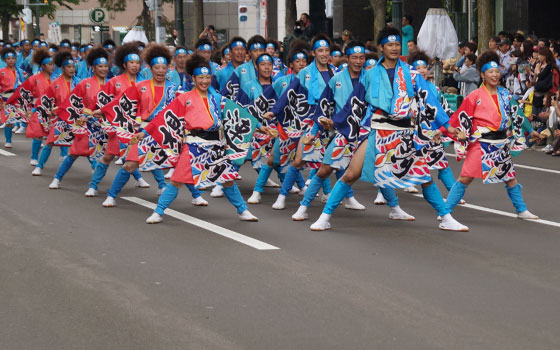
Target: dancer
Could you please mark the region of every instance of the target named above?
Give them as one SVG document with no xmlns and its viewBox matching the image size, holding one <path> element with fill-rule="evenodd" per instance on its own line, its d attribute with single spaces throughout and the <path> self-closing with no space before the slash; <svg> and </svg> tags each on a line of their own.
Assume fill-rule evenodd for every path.
<svg viewBox="0 0 560 350">
<path fill-rule="evenodd" d="M 2 98 L 0 101 L 0 111 L 2 118 L 1 123 L 4 124 L 5 146 L 7 148 L 12 148 L 12 142 L 13 128 L 15 120 L 11 118 L 13 120 L 7 120 L 7 116 L 5 116 L 4 103 L 24 81 L 26 78 L 26 73 L 21 69 L 16 66 L 16 52 L 12 47 L 6 46 L 3 47 L 0 55 L 3 61 L 6 65 L 6 67 L 0 69 L 0 93 L 2 94 Z"/>
<path fill-rule="evenodd" d="M 504 182 L 507 193 L 520 219 L 535 220 L 540 218 L 528 211 L 522 195 L 522 187 L 518 182 L 510 152 L 522 150 L 525 146 L 522 125 L 525 118 L 516 101 L 508 90 L 500 86 L 499 56 L 494 51 L 486 51 L 477 58 L 477 67 L 483 81 L 482 86 L 468 95 L 451 119 L 451 124 L 463 131 L 467 137 L 467 141 L 456 145 L 457 157 L 464 158 L 464 162 L 459 179 L 453 185 L 447 199 L 447 206 L 451 212 L 463 197 L 466 189 L 475 178 L 481 178 L 485 184 Z"/>
</svg>

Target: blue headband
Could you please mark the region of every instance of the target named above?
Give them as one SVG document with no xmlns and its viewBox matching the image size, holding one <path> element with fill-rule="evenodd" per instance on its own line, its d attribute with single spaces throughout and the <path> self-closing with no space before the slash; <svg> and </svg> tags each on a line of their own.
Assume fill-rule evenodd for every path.
<svg viewBox="0 0 560 350">
<path fill-rule="evenodd" d="M 61 43 L 60 46 L 63 47 L 70 47 L 71 45 L 69 43 L 65 42 L 63 43 Z"/>
<path fill-rule="evenodd" d="M 209 68 L 207 67 L 197 67 L 199 68 L 195 68 L 192 75 L 194 76 L 205 75 L 211 75 L 211 72 Z"/>
<path fill-rule="evenodd" d="M 252 43 L 250 46 L 249 50 L 251 51 L 259 49 L 265 49 L 264 45 L 260 43 Z"/>
<path fill-rule="evenodd" d="M 78 51 L 79 47 L 77 46 L 72 46 L 72 49 Z"/>
<path fill-rule="evenodd" d="M 93 48 L 93 45 L 89 44 L 85 47 L 85 49 L 86 51 Z"/>
<path fill-rule="evenodd" d="M 12 52 L 7 52 L 9 53 L 5 54 L 4 59 L 11 57 L 14 57 L 15 59 L 16 55 Z"/>
<path fill-rule="evenodd" d="M 6 44 L 3 46 L 8 48 L 13 46 L 10 44 Z"/>
<path fill-rule="evenodd" d="M 85 51 L 85 47 L 82 47 L 78 50 L 82 53 Z"/>
<path fill-rule="evenodd" d="M 160 56 L 153 58 L 150 62 L 150 66 L 153 66 L 157 64 L 168 64 L 168 62 L 166 58 L 161 56 Z"/>
<path fill-rule="evenodd" d="M 267 54 L 262 54 L 264 55 L 259 56 L 256 61 L 257 65 L 262 62 L 271 62 L 272 64 L 272 58 L 271 56 Z"/>
<path fill-rule="evenodd" d="M 224 51 L 224 55 L 226 55 L 230 53 L 230 49 L 229 48 L 225 48 Z"/>
<path fill-rule="evenodd" d="M 100 57 L 96 58 L 93 62 L 93 66 L 104 64 L 108 64 L 108 60 L 104 57 Z"/>
<path fill-rule="evenodd" d="M 207 44 L 204 44 L 199 46 L 198 45 L 197 50 L 202 51 L 211 51 L 212 49 L 211 45 Z"/>
<path fill-rule="evenodd" d="M 40 44 L 40 41 L 38 40 L 34 40 L 32 43 L 32 45 L 39 44 Z"/>
<path fill-rule="evenodd" d="M 237 40 L 239 41 L 235 41 L 230 44 L 230 49 L 233 49 L 235 47 L 241 47 L 246 48 L 246 44 L 244 42 Z"/>
<path fill-rule="evenodd" d="M 48 44 L 45 42 L 41 42 L 39 45 L 39 47 L 48 47 Z"/>
<path fill-rule="evenodd" d="M 22 40 L 20 44 L 21 45 L 23 46 L 24 45 L 28 43 L 30 43 L 30 41 L 28 40 Z"/>
<path fill-rule="evenodd" d="M 114 49 L 114 45 L 110 44 L 108 44 L 103 47 L 106 49 Z"/>
<path fill-rule="evenodd" d="M 55 52 L 58 51 L 54 48 L 49 48 L 49 52 Z"/>
<path fill-rule="evenodd" d="M 298 52 L 296 53 L 292 56 L 291 61 L 294 61 L 298 59 L 307 59 L 307 57 L 305 53 L 301 52 Z"/>
<path fill-rule="evenodd" d="M 268 48 L 271 47 L 276 49 L 276 46 L 272 43 L 267 43 L 266 47 Z"/>
<path fill-rule="evenodd" d="M 13 45 L 7 44 L 3 45 L 7 47 L 13 47 L 11 46 L 15 47 L 19 47 L 21 45 L 18 43 L 14 43 Z"/>
<path fill-rule="evenodd" d="M 188 52 L 188 54 L 192 55 L 194 52 L 193 51 L 189 49 Z"/>
<path fill-rule="evenodd" d="M 400 42 L 401 39 L 399 35 L 389 35 L 381 40 L 381 44 L 383 45 L 389 42 Z"/>
<path fill-rule="evenodd" d="M 61 65 L 63 67 L 70 65 L 74 65 L 75 63 L 73 59 L 68 59 L 64 61 L 63 61 Z"/>
<path fill-rule="evenodd" d="M 342 52 L 337 50 L 332 52 L 331 53 L 331 57 L 338 57 L 342 56 Z"/>
<path fill-rule="evenodd" d="M 346 49 L 345 53 L 348 57 L 349 56 L 353 54 L 365 54 L 365 48 L 362 46 L 353 46 L 355 47 L 350 47 Z"/>
<path fill-rule="evenodd" d="M 52 62 L 52 58 L 50 57 L 46 57 L 48 58 L 43 59 L 41 63 L 41 65 L 45 65 L 50 63 Z"/>
<path fill-rule="evenodd" d="M 140 51 L 142 51 L 146 48 L 144 46 L 140 45 L 138 45 L 138 50 Z"/>
<path fill-rule="evenodd" d="M 414 61 L 412 65 L 413 65 L 414 68 L 417 68 L 419 66 L 426 66 L 426 67 L 428 66 L 426 62 L 423 60 L 418 60 Z"/>
<path fill-rule="evenodd" d="M 375 59 L 368 59 L 367 61 L 366 59 L 366 63 L 365 66 L 367 67 L 371 66 L 375 66 L 377 62 Z"/>
<path fill-rule="evenodd" d="M 494 61 L 490 61 L 488 62 L 482 66 L 481 71 L 482 72 L 484 72 L 489 69 L 493 69 L 494 68 L 499 69 L 499 64 Z"/>
<path fill-rule="evenodd" d="M 313 45 L 313 46 L 312 50 L 314 51 L 321 47 L 329 47 L 329 45 L 327 41 L 323 39 L 319 40 L 317 40 Z"/>
<path fill-rule="evenodd" d="M 140 62 L 141 60 L 139 55 L 135 53 L 132 53 L 125 56 L 124 61 L 124 63 L 126 63 L 130 61 L 138 61 Z"/>
<path fill-rule="evenodd" d="M 185 54 L 186 55 L 188 54 L 186 49 L 182 48 L 180 48 L 175 51 L 175 56 L 177 56 L 181 54 Z"/>
</svg>

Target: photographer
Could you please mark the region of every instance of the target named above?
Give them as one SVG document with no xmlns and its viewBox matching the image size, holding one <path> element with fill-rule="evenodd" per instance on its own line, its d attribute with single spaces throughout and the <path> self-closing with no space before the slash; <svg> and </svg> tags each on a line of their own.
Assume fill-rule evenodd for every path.
<svg viewBox="0 0 560 350">
<path fill-rule="evenodd" d="M 216 35 L 215 34 L 215 27 L 212 25 L 208 25 L 199 36 L 199 39 L 207 38 L 211 42 L 213 49 L 217 49 L 217 42 L 218 40 Z"/>
</svg>

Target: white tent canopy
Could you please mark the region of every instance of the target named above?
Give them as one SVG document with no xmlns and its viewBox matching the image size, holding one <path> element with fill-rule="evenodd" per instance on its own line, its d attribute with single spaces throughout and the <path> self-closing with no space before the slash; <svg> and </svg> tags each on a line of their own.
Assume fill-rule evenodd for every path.
<svg viewBox="0 0 560 350">
<path fill-rule="evenodd" d="M 148 45 L 148 40 L 143 28 L 143 27 L 139 26 L 135 26 L 134 28 L 127 33 L 123 39 L 122 43 L 124 44 L 129 42 L 140 41 L 147 45 Z"/>
<path fill-rule="evenodd" d="M 425 51 L 429 56 L 433 58 L 437 57 L 442 60 L 452 58 L 457 55 L 458 38 L 454 26 L 445 9 L 435 8 L 430 8 L 427 13 L 426 17 L 418 34 L 417 41 L 419 49 Z"/>
</svg>

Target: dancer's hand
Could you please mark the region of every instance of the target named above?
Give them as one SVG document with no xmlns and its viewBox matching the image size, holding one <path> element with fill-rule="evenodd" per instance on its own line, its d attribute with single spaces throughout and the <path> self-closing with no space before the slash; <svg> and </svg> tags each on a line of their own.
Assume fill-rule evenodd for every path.
<svg viewBox="0 0 560 350">
<path fill-rule="evenodd" d="M 267 113 L 264 113 L 262 117 L 265 119 L 270 120 L 272 120 L 274 117 L 274 113 L 270 112 L 265 112 Z"/>
<path fill-rule="evenodd" d="M 311 135 L 307 135 L 302 137 L 302 143 L 305 145 L 312 145 L 314 143 L 315 137 Z"/>
<path fill-rule="evenodd" d="M 334 122 L 330 119 L 324 117 L 320 117 L 318 120 L 322 127 L 326 130 L 328 130 L 334 127 Z"/>
</svg>

